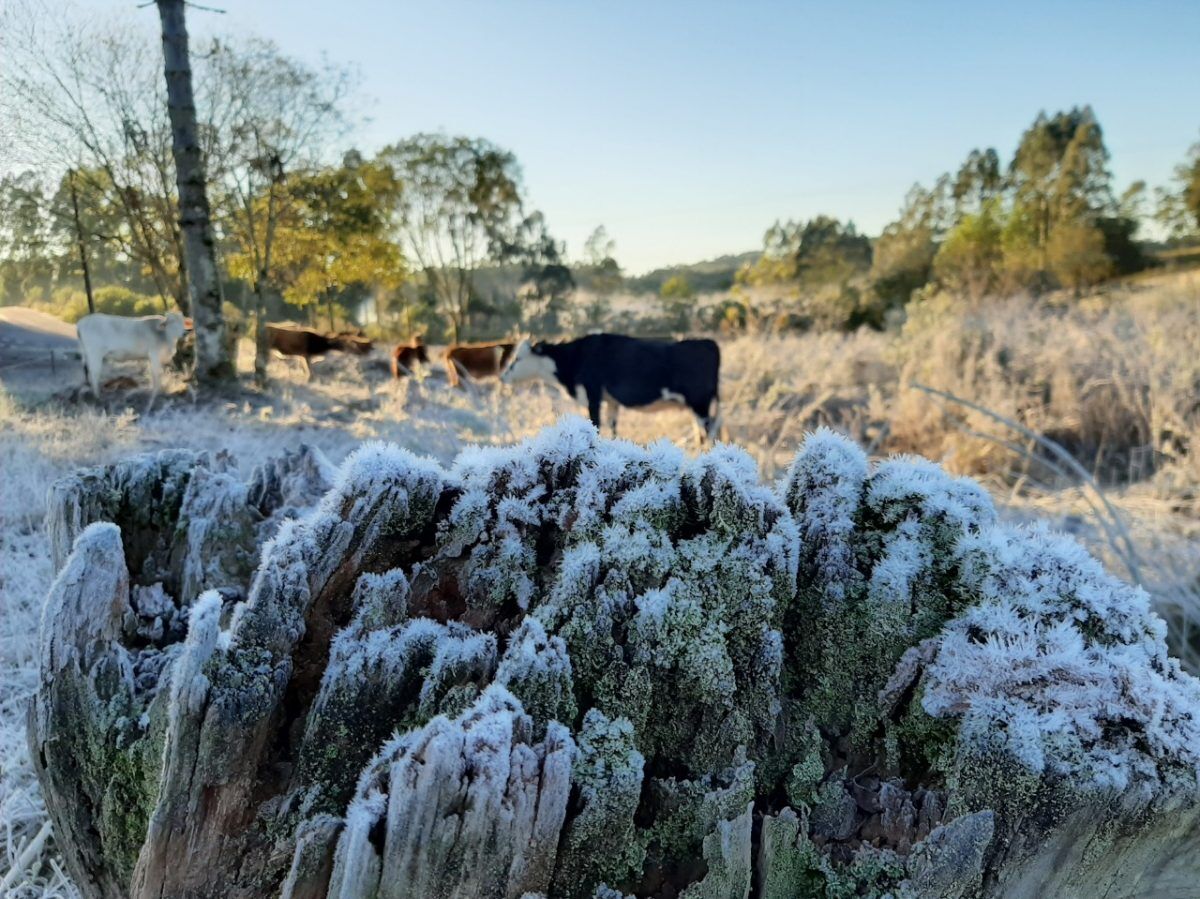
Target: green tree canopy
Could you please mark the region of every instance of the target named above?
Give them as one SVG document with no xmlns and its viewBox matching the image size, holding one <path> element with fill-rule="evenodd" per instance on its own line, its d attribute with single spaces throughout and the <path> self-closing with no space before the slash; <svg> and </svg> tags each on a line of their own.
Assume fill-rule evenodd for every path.
<svg viewBox="0 0 1200 899">
<path fill-rule="evenodd" d="M 949 288 L 979 296 L 990 290 L 1041 289 L 1060 284 L 1077 290 L 1099 277 L 1139 270 L 1146 264 L 1136 238 L 1144 184 L 1137 182 L 1116 199 L 1102 130 L 1091 108 L 1084 106 L 1052 114 L 1040 113 L 1023 135 L 1007 168 L 994 149 L 972 150 L 954 176 L 944 175 L 930 191 L 915 187 L 896 221 L 888 225 L 877 242 L 870 280 L 874 292 L 887 303 L 905 302 L 912 292 L 933 277 Z M 1095 257 L 1097 245 L 1104 263 Z"/>
<path fill-rule="evenodd" d="M 606 297 L 617 291 L 622 285 L 624 278 L 622 270 L 614 255 L 616 246 L 615 241 L 609 237 L 606 228 L 599 224 L 585 242 L 583 255 L 576 267 L 584 285 L 601 297 Z"/>
<path fill-rule="evenodd" d="M 915 184 L 909 191 L 897 220 L 887 225 L 874 246 L 870 279 L 873 290 L 885 306 L 898 306 L 907 302 L 913 291 L 927 283 L 932 275 L 933 264 L 938 248 L 952 219 L 949 197 L 951 190 L 949 176 L 943 176 L 930 190 Z"/>
<path fill-rule="evenodd" d="M 939 248 L 933 263 L 934 272 L 942 282 L 952 289 L 962 292 L 975 299 L 982 297 L 995 288 L 1002 255 L 1002 226 L 998 216 L 997 201 L 990 200 L 976 213 L 964 216 L 950 232 Z"/>
<path fill-rule="evenodd" d="M 19 305 L 34 297 L 47 298 L 54 286 L 59 262 L 66 259 L 65 248 L 56 244 L 52 220 L 48 214 L 50 200 L 35 173 L 27 171 L 0 176 L 0 302 Z"/>
<path fill-rule="evenodd" d="M 398 246 L 391 240 L 391 217 L 400 187 L 393 170 L 374 161 L 364 161 L 356 154 L 349 154 L 343 164 L 290 175 L 282 201 L 275 236 L 275 277 L 287 301 L 298 306 L 330 300 L 333 296 L 352 287 L 367 285 L 387 290 L 396 289 L 404 276 L 404 265 Z M 231 269 L 240 276 L 250 276 L 248 269 L 253 257 L 243 255 L 230 258 Z"/>
<path fill-rule="evenodd" d="M 1094 218 L 1114 210 L 1110 173 L 1107 167 L 1109 156 L 1100 126 L 1090 107 L 1085 106 L 1049 116 L 1043 111 L 1023 135 L 1010 166 L 1013 204 L 1028 209 L 1035 227 L 1034 241 L 1044 263 L 1051 230 L 1056 224 Z"/>
<path fill-rule="evenodd" d="M 576 283 L 573 273 L 566 260 L 564 247 L 549 234 L 543 213 L 536 211 L 525 217 L 516 232 L 515 239 L 505 246 L 503 258 L 520 266 L 521 287 L 519 298 L 527 308 L 522 310 L 522 319 L 546 330 L 555 330 L 566 302 L 575 289 Z"/>
<path fill-rule="evenodd" d="M 674 275 L 666 280 L 663 284 L 660 290 L 660 294 L 664 299 L 687 300 L 694 298 L 694 292 L 688 280 L 683 275 Z"/>
<path fill-rule="evenodd" d="M 1099 282 L 1109 275 L 1114 265 L 1106 250 L 1104 231 L 1084 221 L 1065 221 L 1057 224 L 1051 233 L 1047 248 L 1050 269 L 1060 284 L 1072 288 L 1077 297 L 1084 287 Z"/>
<path fill-rule="evenodd" d="M 961 214 L 979 210 L 986 202 L 1000 194 L 1005 185 L 1005 181 L 998 153 L 994 148 L 983 150 L 972 150 L 960 168 L 953 182 L 952 193 L 956 209 Z"/>
<path fill-rule="evenodd" d="M 858 233 L 852 222 L 843 223 L 831 216 L 819 215 L 805 222 L 776 223 L 765 233 L 762 257 L 739 273 L 740 280 L 747 284 L 795 283 L 804 287 L 847 282 L 853 275 L 864 273 L 870 268 L 872 251 L 869 239 Z"/>
</svg>

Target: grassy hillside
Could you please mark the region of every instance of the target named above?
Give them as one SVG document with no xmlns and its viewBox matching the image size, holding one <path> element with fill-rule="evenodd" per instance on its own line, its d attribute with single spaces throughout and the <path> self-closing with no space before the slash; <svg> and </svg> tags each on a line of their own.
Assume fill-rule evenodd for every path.
<svg viewBox="0 0 1200 899">
<path fill-rule="evenodd" d="M 727 290 L 732 286 L 735 274 L 743 264 L 753 262 L 761 255 L 761 251 L 749 251 L 743 253 L 723 255 L 717 258 L 696 263 L 659 268 L 642 275 L 626 278 L 626 289 L 633 293 L 659 293 L 664 282 L 677 275 L 685 278 L 695 293 L 717 292 Z"/>
</svg>

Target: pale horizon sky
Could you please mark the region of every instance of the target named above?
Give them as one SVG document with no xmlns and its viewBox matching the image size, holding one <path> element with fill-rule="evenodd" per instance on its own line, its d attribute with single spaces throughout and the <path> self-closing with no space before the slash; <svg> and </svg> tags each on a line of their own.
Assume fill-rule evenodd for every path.
<svg viewBox="0 0 1200 899">
<path fill-rule="evenodd" d="M 358 67 L 368 123 L 353 142 L 366 152 L 422 130 L 483 136 L 517 154 L 532 207 L 543 209 L 552 232 L 575 257 L 593 228 L 602 223 L 616 242 L 616 258 L 630 273 L 760 248 L 764 230 L 775 220 L 834 214 L 874 236 L 894 216 L 908 187 L 954 169 L 973 147 L 996 146 L 1005 162 L 1036 113 L 1091 103 L 1104 129 L 1118 192 L 1136 179 L 1162 185 L 1200 134 L 1200 2 L 1183 0 L 969 3 L 928 0 L 920 3 L 614 2 L 441 0 L 437 1 L 204 0 L 227 13 L 188 12 L 193 31 L 248 31 L 275 40 L 285 52 L 315 62 L 322 55 Z M 83 0 L 84 8 L 129 11 L 132 0 Z"/>
</svg>

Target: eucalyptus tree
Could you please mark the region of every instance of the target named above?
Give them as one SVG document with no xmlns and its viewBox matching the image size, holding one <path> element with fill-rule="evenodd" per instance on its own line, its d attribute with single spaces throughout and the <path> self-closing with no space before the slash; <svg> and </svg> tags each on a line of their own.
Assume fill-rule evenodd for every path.
<svg viewBox="0 0 1200 899">
<path fill-rule="evenodd" d="M 1158 189 L 1156 217 L 1172 237 L 1179 238 L 1200 235 L 1200 141 L 1191 146 L 1184 161 L 1175 168 L 1171 186 Z"/>
<path fill-rule="evenodd" d="M 419 134 L 383 149 L 378 160 L 393 167 L 402 185 L 397 208 L 397 235 L 403 254 L 417 266 L 439 310 L 448 320 L 452 340 L 459 341 L 469 329 L 476 273 L 483 265 L 508 261 L 525 219 L 521 171 L 514 155 L 484 139 L 432 134 Z"/>
<path fill-rule="evenodd" d="M 19 304 L 36 295 L 47 296 L 55 283 L 56 263 L 63 255 L 64 247 L 56 244 L 55 233 L 46 211 L 50 204 L 50 199 L 35 172 L 26 171 L 0 175 L 0 301 Z"/>
<path fill-rule="evenodd" d="M 1115 205 L 1108 166 L 1109 155 L 1099 123 L 1089 106 L 1049 115 L 1041 113 L 1023 135 L 1010 165 L 1011 202 L 1028 216 L 1032 224 L 1033 248 L 1042 270 L 1048 270 L 1051 233 L 1056 226 L 1078 228 L 1084 221 L 1093 226 L 1097 217 L 1114 212 Z"/>
</svg>

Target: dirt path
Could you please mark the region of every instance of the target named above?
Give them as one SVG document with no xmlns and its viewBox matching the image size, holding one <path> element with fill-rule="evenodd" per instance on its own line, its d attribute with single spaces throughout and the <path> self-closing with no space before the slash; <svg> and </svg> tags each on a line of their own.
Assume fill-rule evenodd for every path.
<svg viewBox="0 0 1200 899">
<path fill-rule="evenodd" d="M 79 358 L 75 326 L 64 322 L 51 315 L 24 307 L 0 307 L 0 383 L 7 391 L 24 399 L 36 401 L 81 383 L 83 378 L 82 365 Z"/>
</svg>

